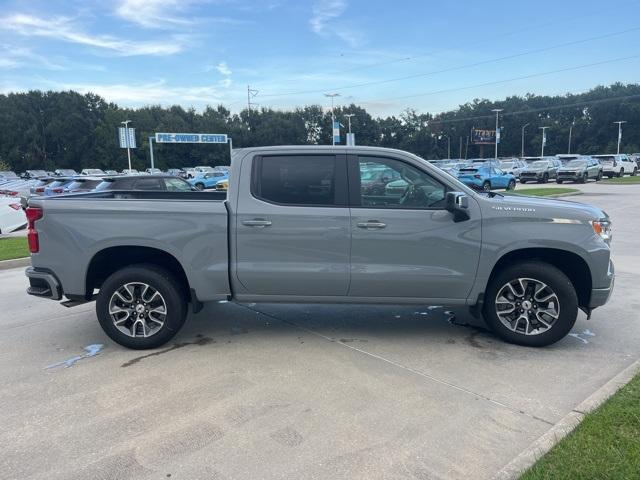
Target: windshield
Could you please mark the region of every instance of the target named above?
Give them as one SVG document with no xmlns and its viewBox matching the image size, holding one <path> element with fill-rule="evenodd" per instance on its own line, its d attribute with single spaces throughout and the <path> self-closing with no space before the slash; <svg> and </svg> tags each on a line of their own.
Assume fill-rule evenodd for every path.
<svg viewBox="0 0 640 480">
<path fill-rule="evenodd" d="M 503 169 L 508 169 L 513 168 L 514 164 L 513 162 L 503 162 L 505 163 L 501 163 L 500 166 Z"/>
<path fill-rule="evenodd" d="M 597 156 L 599 157 L 594 157 L 597 158 L 599 161 L 604 162 L 612 162 L 616 159 L 615 158 L 614 156 Z"/>
<path fill-rule="evenodd" d="M 32 170 L 27 173 L 32 174 L 30 175 L 38 177 L 42 176 L 46 176 L 47 175 L 45 171 L 43 170 Z"/>
<path fill-rule="evenodd" d="M 104 173 L 102 170 L 98 169 L 88 169 L 84 171 L 87 175 L 100 175 Z"/>
<path fill-rule="evenodd" d="M 66 189 L 70 190 L 87 189 L 91 189 L 95 188 L 98 184 L 102 183 L 102 180 L 86 180 L 84 181 L 80 180 L 76 180 L 67 185 Z"/>
<path fill-rule="evenodd" d="M 572 160 L 568 162 L 566 166 L 568 168 L 582 168 L 586 167 L 587 164 L 586 161 L 580 160 Z"/>
<path fill-rule="evenodd" d="M 479 170 L 476 168 L 462 168 L 458 171 L 461 173 L 475 173 Z"/>
<path fill-rule="evenodd" d="M 547 161 L 534 161 L 531 165 L 532 168 L 537 169 L 541 169 L 546 168 L 549 166 L 549 162 Z"/>
</svg>

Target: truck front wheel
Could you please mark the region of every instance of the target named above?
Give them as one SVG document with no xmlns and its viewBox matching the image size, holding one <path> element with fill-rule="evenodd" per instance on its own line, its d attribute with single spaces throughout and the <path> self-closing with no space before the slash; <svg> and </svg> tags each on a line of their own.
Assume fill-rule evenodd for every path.
<svg viewBox="0 0 640 480">
<path fill-rule="evenodd" d="M 101 287 L 96 303 L 96 313 L 100 324 L 106 334 L 117 343 L 128 348 L 137 349 L 147 349 L 159 347 L 169 341 L 180 329 L 185 321 L 187 313 L 187 303 L 182 289 L 171 273 L 160 267 L 150 264 L 140 264 L 127 267 L 117 271 L 107 278 Z"/>
<path fill-rule="evenodd" d="M 507 267 L 494 276 L 485 293 L 485 301 L 483 307 L 483 315 L 488 326 L 500 337 L 508 342 L 521 345 L 539 347 L 553 344 L 566 336 L 574 326 L 577 317 L 578 303 L 576 292 L 569 278 L 555 266 L 542 262 L 524 262 Z"/>
</svg>

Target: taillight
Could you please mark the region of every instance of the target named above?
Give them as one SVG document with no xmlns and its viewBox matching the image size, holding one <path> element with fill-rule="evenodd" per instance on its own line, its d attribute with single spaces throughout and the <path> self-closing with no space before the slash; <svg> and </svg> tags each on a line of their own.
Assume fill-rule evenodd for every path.
<svg viewBox="0 0 640 480">
<path fill-rule="evenodd" d="M 35 222 L 43 217 L 43 213 L 42 209 L 33 207 L 27 207 L 26 211 L 26 215 L 28 222 L 28 231 L 27 236 L 29 249 L 31 253 L 38 253 L 39 249 L 39 242 L 38 233 L 35 229 Z"/>
<path fill-rule="evenodd" d="M 8 196 L 17 196 L 19 192 L 15 191 L 6 190 L 2 190 L 0 193 L 1 194 Z"/>
<path fill-rule="evenodd" d="M 36 193 L 43 193 L 45 191 L 45 187 L 37 187 L 35 190 Z"/>
<path fill-rule="evenodd" d="M 63 193 L 63 188 L 53 188 L 52 191 L 54 193 Z"/>
<path fill-rule="evenodd" d="M 472 176 L 477 179 L 481 179 L 482 177 L 483 176 L 477 174 Z"/>
<path fill-rule="evenodd" d="M 8 206 L 16 211 L 21 209 L 22 208 L 21 204 L 9 204 Z"/>
</svg>

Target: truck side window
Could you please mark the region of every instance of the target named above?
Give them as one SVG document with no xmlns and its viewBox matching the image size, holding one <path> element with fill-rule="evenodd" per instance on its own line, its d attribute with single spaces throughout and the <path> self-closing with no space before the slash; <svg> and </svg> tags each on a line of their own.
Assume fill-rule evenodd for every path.
<svg viewBox="0 0 640 480">
<path fill-rule="evenodd" d="M 167 191 L 188 191 L 192 190 L 191 185 L 184 181 L 174 178 L 165 178 L 164 180 L 165 186 Z"/>
<path fill-rule="evenodd" d="M 423 209 L 444 208 L 446 187 L 426 173 L 412 166 L 399 160 L 374 157 L 359 157 L 358 161 L 360 174 L 360 203 L 362 207 L 412 209 Z"/>
<path fill-rule="evenodd" d="M 253 194 L 259 198 L 273 203 L 289 205 L 322 205 L 331 206 L 336 204 L 335 197 L 335 180 L 336 160 L 334 155 L 292 155 L 290 156 L 265 156 L 258 160 L 253 174 L 255 178 L 252 188 Z"/>
</svg>

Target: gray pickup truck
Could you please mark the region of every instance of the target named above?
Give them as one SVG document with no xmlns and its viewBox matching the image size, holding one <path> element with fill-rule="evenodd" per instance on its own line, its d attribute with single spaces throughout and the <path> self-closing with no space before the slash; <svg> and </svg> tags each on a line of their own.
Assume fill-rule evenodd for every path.
<svg viewBox="0 0 640 480">
<path fill-rule="evenodd" d="M 107 335 L 123 346 L 139 349 L 158 347 L 171 339 L 182 326 L 190 307 L 196 313 L 204 302 L 224 301 L 249 302 L 395 304 L 424 304 L 457 307 L 465 306 L 506 341 L 531 346 L 544 346 L 560 340 L 573 328 L 579 308 L 588 313 L 609 301 L 615 275 L 610 256 L 611 224 L 605 211 L 574 202 L 475 192 L 414 154 L 389 149 L 366 147 L 285 146 L 234 150 L 228 192 L 154 192 L 114 191 L 31 199 L 27 210 L 32 266 L 25 271 L 30 283 L 28 294 L 63 301 L 68 306 L 96 300 L 96 316 Z M 384 181 L 393 182 L 394 188 L 385 188 Z"/>
</svg>

